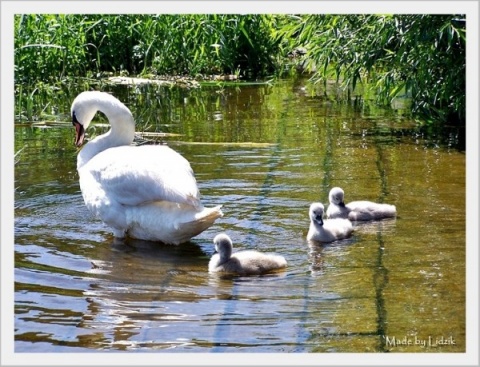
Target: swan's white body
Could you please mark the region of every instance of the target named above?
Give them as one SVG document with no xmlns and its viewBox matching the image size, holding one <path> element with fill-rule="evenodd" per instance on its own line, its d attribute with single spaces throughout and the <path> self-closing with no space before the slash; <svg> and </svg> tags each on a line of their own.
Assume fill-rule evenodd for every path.
<svg viewBox="0 0 480 367">
<path fill-rule="evenodd" d="M 209 272 L 219 272 L 236 274 L 241 275 L 259 275 L 282 269 L 287 266 L 287 262 L 283 256 L 274 254 L 265 254 L 254 250 L 240 251 L 232 254 L 233 247 L 231 239 L 225 234 L 219 234 L 214 239 L 215 248 L 218 253 L 214 254 L 211 258 L 209 264 Z"/>
<path fill-rule="evenodd" d="M 349 237 L 353 231 L 352 223 L 347 219 L 342 219 L 340 218 L 323 220 L 324 208 L 323 204 L 319 203 L 312 203 L 309 210 L 310 224 L 309 230 L 307 236 L 307 240 L 322 242 L 331 242 Z"/>
<path fill-rule="evenodd" d="M 168 146 L 156 145 L 132 146 L 135 132 L 134 120 L 128 108 L 113 96 L 102 92 L 83 92 L 77 96 L 72 105 L 71 111 L 76 132 L 75 145 L 80 146 L 83 141 L 85 130 L 98 110 L 103 112 L 109 120 L 111 128 L 108 132 L 88 142 L 78 154 L 77 163 L 81 191 L 86 205 L 93 214 L 111 227 L 115 237 L 122 238 L 127 235 L 133 238 L 177 244 L 187 241 L 212 225 L 216 219 L 223 215 L 219 206 L 212 208 L 204 208 L 200 201 L 200 195 L 193 172 L 188 161 Z"/>
<path fill-rule="evenodd" d="M 327 218 L 347 218 L 352 221 L 362 221 L 377 220 L 387 218 L 392 218 L 396 216 L 396 208 L 394 205 L 377 203 L 369 201 L 357 201 L 351 202 L 345 205 L 344 202 L 344 191 L 338 187 L 333 187 L 329 193 L 329 198 L 330 204 L 327 210 Z"/>
</svg>

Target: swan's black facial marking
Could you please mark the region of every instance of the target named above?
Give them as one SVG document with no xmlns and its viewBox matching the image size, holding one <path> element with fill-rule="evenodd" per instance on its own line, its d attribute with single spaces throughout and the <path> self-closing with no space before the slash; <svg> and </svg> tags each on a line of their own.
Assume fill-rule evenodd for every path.
<svg viewBox="0 0 480 367">
<path fill-rule="evenodd" d="M 75 146 L 80 147 L 83 143 L 85 135 L 85 130 L 82 124 L 78 121 L 74 110 L 72 113 L 72 125 L 74 126 L 75 130 L 75 140 L 74 142 Z"/>
<path fill-rule="evenodd" d="M 77 119 L 75 111 L 73 111 L 72 114 L 72 124 L 74 127 L 76 123 L 80 123 L 79 122 Z"/>
<path fill-rule="evenodd" d="M 340 207 L 345 207 L 345 204 L 342 200 L 339 204 Z"/>
<path fill-rule="evenodd" d="M 319 225 L 323 225 L 323 220 L 322 215 L 314 212 L 315 216 L 315 220 Z"/>
</svg>

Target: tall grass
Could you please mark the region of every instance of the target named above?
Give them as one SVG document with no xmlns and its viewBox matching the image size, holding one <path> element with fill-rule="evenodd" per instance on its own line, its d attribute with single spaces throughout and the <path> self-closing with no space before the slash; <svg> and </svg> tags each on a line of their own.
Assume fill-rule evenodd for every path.
<svg viewBox="0 0 480 367">
<path fill-rule="evenodd" d="M 86 73 L 89 68 L 85 46 L 85 35 L 81 30 L 70 25 L 70 21 L 76 23 L 75 15 L 70 19 L 65 15 L 17 15 L 15 19 L 15 81 L 21 83 L 42 80 L 58 80 L 68 75 L 81 75 Z"/>
<path fill-rule="evenodd" d="M 190 75 L 220 73 L 232 73 L 251 78 L 268 75 L 278 68 L 281 40 L 277 35 L 279 17 L 271 15 L 67 15 L 50 15 L 18 15 L 15 20 L 15 60 L 17 81 L 51 80 L 69 76 L 81 76 L 103 72 L 125 72 L 129 74 L 186 74 Z"/>
</svg>

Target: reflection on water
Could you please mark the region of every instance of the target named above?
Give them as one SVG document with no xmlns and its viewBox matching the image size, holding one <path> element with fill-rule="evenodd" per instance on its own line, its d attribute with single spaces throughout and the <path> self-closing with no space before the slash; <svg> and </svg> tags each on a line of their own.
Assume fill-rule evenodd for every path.
<svg viewBox="0 0 480 367">
<path fill-rule="evenodd" d="M 465 352 L 465 154 L 455 145 L 416 133 L 412 122 L 398 113 L 337 103 L 303 87 L 302 79 L 270 85 L 193 91 L 173 91 L 142 89 L 114 89 L 115 93 L 131 107 L 140 129 L 181 134 L 167 139 L 169 144 L 192 162 L 205 206 L 223 204 L 224 217 L 189 243 L 177 247 L 137 240 L 115 241 L 102 223 L 92 217 L 84 205 L 79 188 L 71 126 L 46 128 L 18 127 L 15 132 L 15 152 L 24 147 L 15 170 L 15 352 L 114 351 L 227 352 Z M 364 199 L 396 204 L 398 218 L 368 223 L 356 223 L 352 238 L 325 245 L 307 242 L 308 206 L 315 200 L 326 204 L 330 187 L 342 186 L 349 201 Z M 285 272 L 253 277 L 222 277 L 207 271 L 215 234 L 225 230 L 235 243 L 235 250 L 254 249 L 282 254 L 290 264 Z M 423 338 L 453 337 L 455 345 L 417 346 L 393 345 L 385 338 Z M 60 119 L 68 120 L 69 101 L 61 101 Z"/>
</svg>

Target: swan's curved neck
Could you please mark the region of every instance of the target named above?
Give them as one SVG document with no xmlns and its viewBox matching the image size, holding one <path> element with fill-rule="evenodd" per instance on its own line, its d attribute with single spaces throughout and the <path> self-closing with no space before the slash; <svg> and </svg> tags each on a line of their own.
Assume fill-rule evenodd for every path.
<svg viewBox="0 0 480 367">
<path fill-rule="evenodd" d="M 92 109 L 94 114 L 98 111 L 104 113 L 109 121 L 111 128 L 108 132 L 97 137 L 87 143 L 82 149 L 78 155 L 77 162 L 77 169 L 79 169 L 97 154 L 107 149 L 114 147 L 126 145 L 130 145 L 133 141 L 135 133 L 135 123 L 132 115 L 130 111 L 123 103 L 112 97 L 107 99 L 98 99 L 91 101 L 88 107 Z"/>
</svg>

